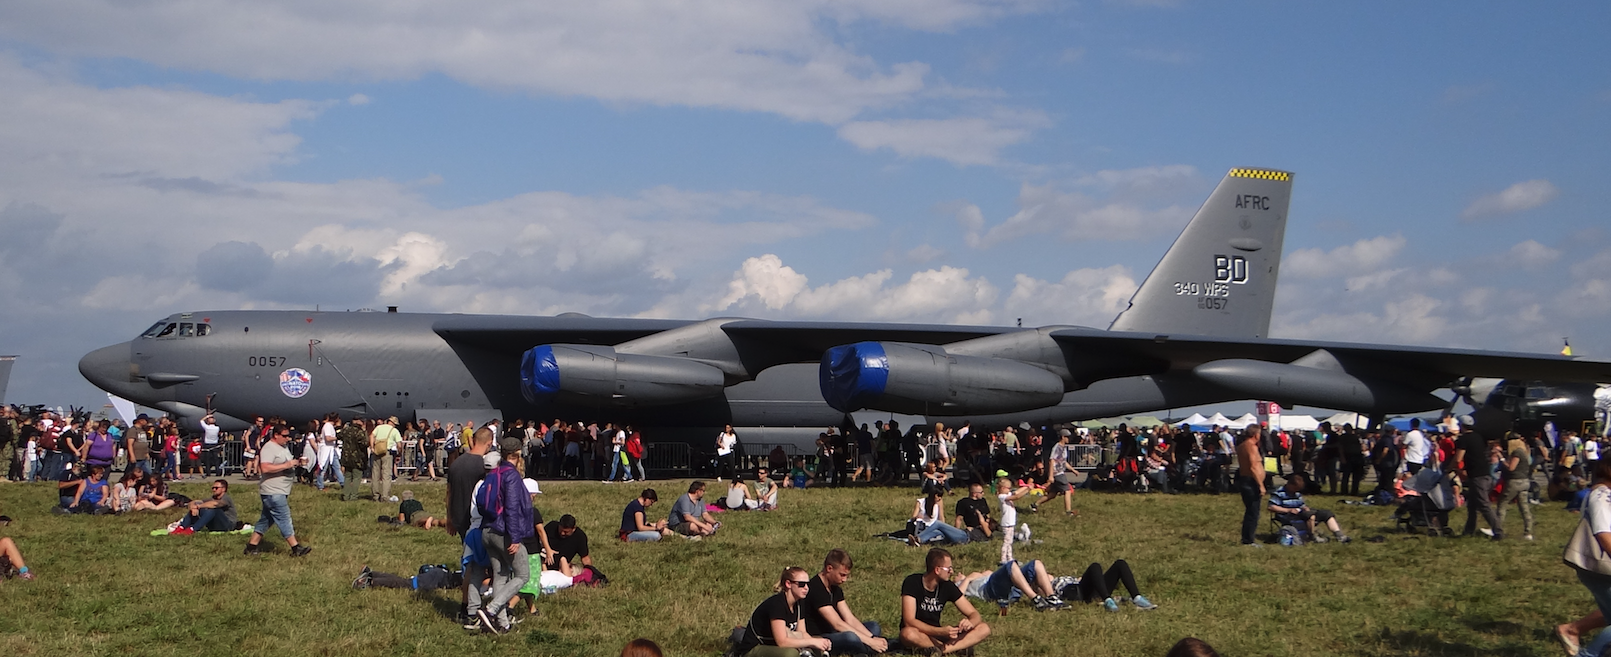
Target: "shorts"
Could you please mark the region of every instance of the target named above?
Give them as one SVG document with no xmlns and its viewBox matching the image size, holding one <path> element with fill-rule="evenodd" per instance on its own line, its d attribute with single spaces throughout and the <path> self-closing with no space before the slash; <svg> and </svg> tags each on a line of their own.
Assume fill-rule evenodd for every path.
<svg viewBox="0 0 1611 657">
<path fill-rule="evenodd" d="M 693 536 L 698 534 L 694 529 L 692 523 L 687 522 L 683 522 L 671 528 L 677 533 L 686 536 Z"/>
</svg>

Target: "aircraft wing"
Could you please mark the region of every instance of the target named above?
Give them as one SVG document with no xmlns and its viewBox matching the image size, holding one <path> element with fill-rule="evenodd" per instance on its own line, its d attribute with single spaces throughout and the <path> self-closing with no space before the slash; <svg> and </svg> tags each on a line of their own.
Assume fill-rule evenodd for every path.
<svg viewBox="0 0 1611 657">
<path fill-rule="evenodd" d="M 1545 354 L 1318 341 L 1162 335 L 1132 332 L 1062 329 L 1051 334 L 1055 340 L 1078 351 L 1117 352 L 1152 361 L 1169 363 L 1172 369 L 1190 369 L 1203 364 L 1230 359 L 1246 359 L 1289 364 L 1323 350 L 1349 366 L 1349 372 L 1360 368 L 1396 373 L 1417 383 L 1443 380 L 1442 386 L 1463 377 L 1481 377 L 1580 382 L 1611 382 L 1611 361 Z"/>
</svg>

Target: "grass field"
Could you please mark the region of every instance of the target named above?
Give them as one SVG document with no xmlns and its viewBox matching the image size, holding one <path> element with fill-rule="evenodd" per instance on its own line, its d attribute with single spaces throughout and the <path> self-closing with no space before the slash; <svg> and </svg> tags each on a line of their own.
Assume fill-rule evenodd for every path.
<svg viewBox="0 0 1611 657">
<path fill-rule="evenodd" d="M 846 593 L 859 616 L 897 627 L 900 578 L 921 569 L 922 551 L 869 536 L 900 527 L 917 494 L 914 489 L 785 489 L 780 512 L 725 514 L 723 531 L 713 539 L 625 545 L 613 539 L 621 509 L 638 489 L 630 485 L 546 482 L 538 508 L 550 519 L 573 512 L 592 539 L 594 561 L 613 581 L 606 589 L 565 591 L 539 601 L 541 614 L 502 638 L 467 633 L 451 620 L 458 596 L 349 588 L 361 565 L 409 575 L 422 563 L 453 562 L 460 552 L 445 532 L 379 526 L 374 518 L 396 506 L 338 500 L 339 493 L 297 487 L 291 502 L 300 538 L 316 548 L 308 558 L 292 560 L 275 531 L 276 554 L 245 558 L 241 536 L 150 537 L 147 532 L 177 518 L 177 512 L 105 517 L 47 515 L 54 491 L 42 485 L 0 484 L 0 511 L 18 520 L 0 532 L 17 540 L 39 580 L 0 583 L 0 648 L 7 657 L 22 655 L 614 655 L 631 637 L 650 637 L 673 655 L 720 655 L 725 637 L 768 594 L 782 566 L 800 565 L 814 572 L 828 548 L 845 547 L 857 563 Z M 1077 574 L 1089 563 L 1129 559 L 1144 591 L 1161 609 L 1108 614 L 1094 604 L 1042 615 L 1021 604 L 999 619 L 992 604 L 980 608 L 997 632 L 980 650 L 981 655 L 1160 655 L 1183 636 L 1201 636 L 1226 655 L 1559 655 L 1550 633 L 1553 625 L 1591 610 L 1592 601 L 1558 557 L 1577 519 L 1554 504 L 1538 507 L 1537 542 L 1433 539 L 1394 533 L 1385 509 L 1341 505 L 1340 498 L 1318 497 L 1310 504 L 1335 510 L 1355 543 L 1250 549 L 1236 545 L 1240 503 L 1236 496 L 1087 494 L 1078 496 L 1079 519 L 1049 513 L 1021 515 L 1044 543 L 1019 547 L 1018 557 L 1042 559 L 1055 574 Z M 1000 546 L 994 543 L 953 548 L 958 571 L 990 569 Z M 431 514 L 442 513 L 442 484 L 410 485 Z M 258 507 L 254 484 L 233 487 L 244 521 L 255 519 Z M 655 515 L 663 513 L 687 481 L 660 481 Z M 200 483 L 177 487 L 192 497 L 205 497 Z M 1384 544 L 1362 541 L 1383 534 Z"/>
</svg>

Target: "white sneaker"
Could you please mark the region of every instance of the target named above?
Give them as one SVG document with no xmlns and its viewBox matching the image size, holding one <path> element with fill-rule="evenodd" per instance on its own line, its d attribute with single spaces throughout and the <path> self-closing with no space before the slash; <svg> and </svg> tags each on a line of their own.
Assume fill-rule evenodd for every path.
<svg viewBox="0 0 1611 657">
<path fill-rule="evenodd" d="M 1482 533 L 1482 534 L 1491 538 L 1494 534 L 1493 530 L 1488 528 L 1478 528 L 1478 532 Z"/>
</svg>

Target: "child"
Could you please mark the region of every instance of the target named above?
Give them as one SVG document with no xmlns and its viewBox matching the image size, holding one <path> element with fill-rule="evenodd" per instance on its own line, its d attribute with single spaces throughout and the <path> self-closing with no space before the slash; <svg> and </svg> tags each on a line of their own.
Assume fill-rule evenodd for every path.
<svg viewBox="0 0 1611 657">
<path fill-rule="evenodd" d="M 999 563 L 1007 563 L 1014 560 L 1012 545 L 1018 532 L 1017 510 L 1013 503 L 1028 494 L 1032 489 L 1028 487 L 1020 487 L 1015 490 L 1010 479 L 1004 475 L 997 479 L 997 497 L 1001 507 L 1000 522 L 1000 532 L 1003 538 Z M 1023 530 L 1028 530 L 1026 525 Z"/>
<path fill-rule="evenodd" d="M 31 438 L 27 441 L 25 454 L 26 458 L 25 480 L 31 482 L 35 481 L 37 477 L 40 463 L 39 454 L 38 443 L 36 438 Z"/>
<path fill-rule="evenodd" d="M 186 448 L 186 464 L 185 475 L 194 474 L 201 477 L 201 459 L 202 447 L 201 443 L 198 439 L 192 438 L 189 442 Z M 180 479 L 187 479 L 187 476 L 181 476 Z"/>
</svg>

